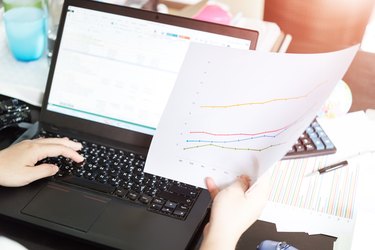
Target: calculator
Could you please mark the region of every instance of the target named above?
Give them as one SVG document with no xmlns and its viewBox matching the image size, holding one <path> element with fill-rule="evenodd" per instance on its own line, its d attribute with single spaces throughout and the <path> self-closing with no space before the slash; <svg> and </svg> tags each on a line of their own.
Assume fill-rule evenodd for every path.
<svg viewBox="0 0 375 250">
<path fill-rule="evenodd" d="M 332 154 L 336 152 L 336 147 L 325 132 L 316 119 L 315 119 L 304 132 L 297 141 L 288 152 L 282 159 L 282 160 L 308 157 L 325 155 Z"/>
</svg>

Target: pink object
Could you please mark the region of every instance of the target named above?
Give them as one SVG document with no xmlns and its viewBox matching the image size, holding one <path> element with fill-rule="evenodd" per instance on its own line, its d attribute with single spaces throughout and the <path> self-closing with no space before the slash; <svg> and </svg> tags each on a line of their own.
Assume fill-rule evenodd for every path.
<svg viewBox="0 0 375 250">
<path fill-rule="evenodd" d="M 228 25 L 230 24 L 231 18 L 230 14 L 228 12 L 218 5 L 214 4 L 208 4 L 199 11 L 193 18 L 200 20 L 218 23 Z"/>
</svg>

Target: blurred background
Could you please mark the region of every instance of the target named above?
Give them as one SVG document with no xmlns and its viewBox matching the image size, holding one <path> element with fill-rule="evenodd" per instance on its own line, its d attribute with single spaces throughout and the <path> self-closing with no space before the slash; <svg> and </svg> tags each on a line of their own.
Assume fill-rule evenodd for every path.
<svg viewBox="0 0 375 250">
<path fill-rule="evenodd" d="M 264 11 L 264 20 L 275 22 L 279 25 L 282 30 L 292 35 L 293 41 L 288 48 L 288 52 L 319 52 L 330 51 L 350 46 L 361 42 L 374 9 L 375 0 L 312 0 L 308 1 L 292 0 L 265 0 Z"/>
</svg>

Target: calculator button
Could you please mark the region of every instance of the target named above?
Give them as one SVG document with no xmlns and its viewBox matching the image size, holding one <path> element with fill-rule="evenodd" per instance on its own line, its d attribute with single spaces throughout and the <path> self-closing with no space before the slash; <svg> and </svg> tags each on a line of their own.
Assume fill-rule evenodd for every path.
<svg viewBox="0 0 375 250">
<path fill-rule="evenodd" d="M 301 143 L 305 145 L 307 144 L 311 144 L 312 143 L 311 139 L 307 138 L 303 138 L 305 139 L 301 139 Z"/>
<path fill-rule="evenodd" d="M 311 127 L 315 127 L 313 128 L 318 127 L 320 126 L 318 122 L 317 121 L 313 121 L 311 125 Z"/>
<path fill-rule="evenodd" d="M 323 138 L 323 137 L 327 137 L 326 133 L 323 131 L 319 131 L 318 133 L 318 137 Z"/>
<path fill-rule="evenodd" d="M 317 132 L 318 133 L 323 131 L 323 129 L 319 126 L 315 126 L 317 127 L 314 127 L 315 132 Z"/>
<path fill-rule="evenodd" d="M 315 132 L 313 128 L 312 127 L 308 127 L 306 130 L 306 133 L 310 135 L 310 134 Z"/>
<path fill-rule="evenodd" d="M 323 142 L 325 145 L 327 149 L 331 149 L 335 147 L 334 146 L 330 139 L 328 137 L 324 137 L 323 139 L 322 137 Z"/>
<path fill-rule="evenodd" d="M 310 138 L 309 137 L 305 131 L 300 137 L 301 140 L 306 138 Z"/>
<path fill-rule="evenodd" d="M 314 150 L 315 148 L 313 144 L 305 144 L 305 149 L 308 151 Z"/>
<path fill-rule="evenodd" d="M 299 144 L 294 146 L 296 152 L 300 152 L 304 151 L 305 148 L 304 147 L 302 144 Z"/>
<path fill-rule="evenodd" d="M 314 133 L 309 134 L 309 136 L 311 139 L 316 138 L 318 138 L 319 137 L 317 133 L 316 132 L 312 132 Z"/>
<path fill-rule="evenodd" d="M 316 138 L 312 139 L 313 142 L 316 147 L 317 150 L 323 150 L 325 149 L 325 145 L 323 143 L 320 138 Z"/>
</svg>

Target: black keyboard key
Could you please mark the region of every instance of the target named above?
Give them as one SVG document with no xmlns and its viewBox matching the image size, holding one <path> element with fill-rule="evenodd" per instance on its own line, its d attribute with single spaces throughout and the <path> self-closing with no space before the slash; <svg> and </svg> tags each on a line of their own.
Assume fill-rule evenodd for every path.
<svg viewBox="0 0 375 250">
<path fill-rule="evenodd" d="M 188 207 L 181 205 L 183 206 L 178 206 L 173 213 L 174 215 L 182 217 L 185 216 L 185 215 L 188 211 Z"/>
<path fill-rule="evenodd" d="M 172 213 L 175 215 L 181 217 L 185 216 L 186 212 L 187 214 L 187 210 L 185 211 L 186 210 L 177 209 Z"/>
<path fill-rule="evenodd" d="M 160 210 L 163 206 L 165 202 L 165 200 L 160 198 L 157 198 L 157 197 L 153 199 L 149 207 L 152 210 Z"/>
<path fill-rule="evenodd" d="M 81 168 L 85 166 L 86 162 L 84 159 L 82 162 L 78 162 L 77 164 L 77 162 L 73 162 L 73 167 L 77 168 Z"/>
<path fill-rule="evenodd" d="M 109 178 L 106 174 L 99 174 L 96 179 L 98 182 L 103 183 L 103 184 L 107 182 Z"/>
<path fill-rule="evenodd" d="M 169 214 L 173 212 L 173 209 L 172 209 L 168 207 L 164 206 L 165 207 L 162 207 L 161 211 L 165 213 L 168 213 Z"/>
<path fill-rule="evenodd" d="M 83 174 L 84 178 L 85 178 L 91 181 L 95 179 L 96 175 L 95 173 L 90 172 L 86 172 Z"/>
<path fill-rule="evenodd" d="M 117 177 L 112 177 L 108 179 L 107 183 L 113 186 L 118 186 L 120 182 L 120 179 Z"/>
<path fill-rule="evenodd" d="M 75 176 L 79 177 L 83 176 L 83 175 L 85 172 L 86 171 L 82 168 L 75 168 L 75 170 L 74 168 L 72 172 Z"/>
<path fill-rule="evenodd" d="M 127 193 L 129 191 L 123 188 L 117 188 L 114 194 L 119 197 L 121 198 L 125 197 L 125 196 Z"/>
<path fill-rule="evenodd" d="M 61 178 L 58 180 L 72 184 L 90 189 L 101 192 L 110 194 L 114 192 L 115 191 L 115 187 L 108 185 L 103 184 L 93 181 L 88 180 L 80 177 L 72 176 L 66 176 L 68 177 Z"/>
<path fill-rule="evenodd" d="M 165 202 L 165 200 L 160 198 L 156 198 L 158 197 L 154 198 L 152 202 L 154 203 L 152 204 L 156 204 L 163 205 Z"/>
<path fill-rule="evenodd" d="M 165 191 L 160 191 L 157 193 L 157 197 L 158 196 L 167 200 L 168 200 L 183 204 L 187 204 L 187 205 L 191 204 L 193 200 L 190 198 L 172 193 Z"/>
<path fill-rule="evenodd" d="M 143 189 L 143 192 L 146 194 L 151 196 L 155 196 L 158 190 L 154 188 L 151 187 L 147 187 Z"/>
<path fill-rule="evenodd" d="M 191 192 L 188 188 L 182 187 L 176 185 L 172 185 L 169 189 L 169 191 L 174 193 L 182 195 L 188 197 L 194 197 L 191 193 Z"/>
<path fill-rule="evenodd" d="M 160 210 L 162 207 L 162 205 L 156 203 L 152 203 L 149 208 L 152 210 Z"/>
<path fill-rule="evenodd" d="M 152 199 L 152 197 L 145 194 L 143 194 L 139 197 L 139 201 L 144 204 L 149 204 Z"/>
<path fill-rule="evenodd" d="M 129 199 L 134 201 L 137 200 L 137 199 L 139 195 L 140 194 L 132 190 L 127 194 L 127 196 Z"/>
<path fill-rule="evenodd" d="M 136 192 L 140 193 L 142 189 L 142 186 L 138 184 L 134 183 L 133 183 L 131 187 L 132 190 Z"/>
<path fill-rule="evenodd" d="M 163 206 L 166 207 L 167 207 L 173 210 L 174 209 L 175 209 L 178 204 L 174 202 L 170 201 L 166 201 L 165 205 Z"/>
</svg>

